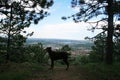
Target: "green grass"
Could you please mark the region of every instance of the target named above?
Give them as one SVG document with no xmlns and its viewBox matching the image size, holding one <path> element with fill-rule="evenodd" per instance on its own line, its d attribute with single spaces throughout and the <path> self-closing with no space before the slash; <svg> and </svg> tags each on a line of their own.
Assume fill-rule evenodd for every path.
<svg viewBox="0 0 120 80">
<path fill-rule="evenodd" d="M 28 79 L 31 75 L 32 77 L 33 72 L 37 71 L 38 70 L 42 70 L 42 68 L 39 64 L 29 63 L 10 63 L 2 65 L 0 67 L 0 80 L 27 80 L 27 77 Z"/>
<path fill-rule="evenodd" d="M 14 63 L 10 62 L 10 63 L 2 65 L 0 65 L 0 80 L 27 80 L 39 78 L 47 79 L 51 78 L 51 75 L 57 75 L 59 78 L 59 72 L 62 73 L 63 70 L 63 72 L 64 73 L 62 74 L 67 73 L 66 71 L 64 72 L 63 66 L 61 65 L 55 65 L 55 71 L 50 71 L 46 69 L 48 69 L 47 65 L 42 66 L 41 64 L 35 63 Z M 79 64 L 74 66 L 70 65 L 72 67 L 68 73 L 72 74 L 79 74 L 77 75 L 72 75 L 71 77 L 79 76 L 80 78 L 80 80 L 82 79 L 83 80 L 120 80 L 120 63 L 115 63 L 112 65 L 108 65 L 101 63 L 89 63 L 85 64 Z M 69 72 L 72 70 L 74 70 L 74 73 L 72 72 L 73 73 Z M 62 71 L 60 71 L 58 70 L 61 69 Z"/>
<path fill-rule="evenodd" d="M 85 80 L 120 80 L 120 63 L 115 63 L 112 65 L 101 64 L 95 63 L 97 64 L 89 64 L 91 63 L 83 65 L 80 67 L 82 68 L 81 71 L 83 76 Z"/>
<path fill-rule="evenodd" d="M 8 73 L 4 73 L 0 74 L 0 80 L 25 80 L 27 75 L 29 75 L 25 73 L 27 72 L 22 73 L 20 72 L 6 72 Z"/>
</svg>

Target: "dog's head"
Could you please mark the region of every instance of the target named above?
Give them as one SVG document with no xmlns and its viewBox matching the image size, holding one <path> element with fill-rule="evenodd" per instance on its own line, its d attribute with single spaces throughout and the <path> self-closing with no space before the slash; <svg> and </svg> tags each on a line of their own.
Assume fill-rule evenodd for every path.
<svg viewBox="0 0 120 80">
<path fill-rule="evenodd" d="M 47 47 L 45 50 L 45 51 L 49 52 L 53 49 L 51 47 Z"/>
</svg>

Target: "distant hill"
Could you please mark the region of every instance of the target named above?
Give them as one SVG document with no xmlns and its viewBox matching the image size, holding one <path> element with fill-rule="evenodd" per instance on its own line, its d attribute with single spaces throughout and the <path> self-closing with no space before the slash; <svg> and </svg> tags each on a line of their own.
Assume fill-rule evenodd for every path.
<svg viewBox="0 0 120 80">
<path fill-rule="evenodd" d="M 93 46 L 93 42 L 92 42 L 85 40 L 72 40 L 58 39 L 48 39 L 34 38 L 28 38 L 26 44 L 33 44 L 42 43 L 44 47 L 50 46 L 53 47 L 59 48 L 65 45 L 68 45 L 74 49 L 91 49 L 91 46 Z"/>
</svg>

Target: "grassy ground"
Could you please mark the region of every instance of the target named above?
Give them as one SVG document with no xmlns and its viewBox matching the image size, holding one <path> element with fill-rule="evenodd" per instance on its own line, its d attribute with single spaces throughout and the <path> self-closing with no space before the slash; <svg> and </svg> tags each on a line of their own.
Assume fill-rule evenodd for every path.
<svg viewBox="0 0 120 80">
<path fill-rule="evenodd" d="M 81 68 L 81 74 L 83 75 L 82 78 L 83 76 L 85 80 L 120 80 L 120 63 L 115 63 L 112 65 L 98 64 L 88 64 L 81 66 L 82 70 Z"/>
<path fill-rule="evenodd" d="M 39 67 L 38 64 L 24 63 L 16 63 L 8 62 L 10 63 L 0 65 L 0 80 L 25 80 L 31 76 L 32 76 L 33 72 L 37 69 L 37 70 L 41 70 L 42 69 L 40 65 Z"/>
<path fill-rule="evenodd" d="M 80 78 L 81 74 L 79 72 L 79 67 L 78 66 L 74 67 L 76 66 L 71 66 L 69 70 L 67 71 L 65 70 L 65 66 L 58 66 L 53 69 L 55 70 L 48 70 L 48 68 L 43 70 L 42 72 L 40 71 L 32 76 L 32 77 L 28 79 L 30 80 L 83 80 Z"/>
<path fill-rule="evenodd" d="M 110 66 L 103 64 L 92 64 L 88 63 L 90 64 L 78 65 L 71 65 L 68 71 L 65 70 L 65 67 L 67 67 L 63 65 L 55 66 L 54 70 L 48 70 L 49 66 L 47 65 L 43 65 L 41 66 L 40 64 L 26 63 L 20 63 L 22 64 L 14 63 L 9 63 L 7 64 L 1 65 L 0 68 L 0 80 L 120 80 L 120 63 L 116 63 L 111 66 L 109 65 Z"/>
</svg>

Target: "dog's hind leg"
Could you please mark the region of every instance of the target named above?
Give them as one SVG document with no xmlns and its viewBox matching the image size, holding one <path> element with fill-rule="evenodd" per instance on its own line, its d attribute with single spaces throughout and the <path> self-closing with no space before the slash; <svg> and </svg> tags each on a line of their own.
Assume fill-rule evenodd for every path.
<svg viewBox="0 0 120 80">
<path fill-rule="evenodd" d="M 69 63 L 67 59 L 63 59 L 63 60 L 67 66 L 66 70 L 70 69 L 69 68 Z"/>
</svg>

